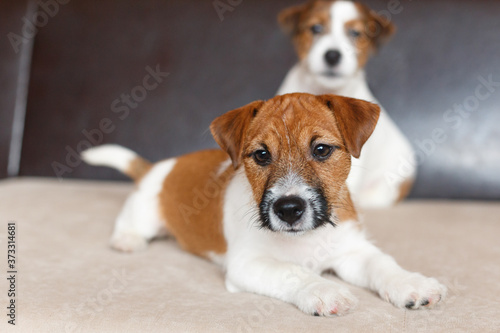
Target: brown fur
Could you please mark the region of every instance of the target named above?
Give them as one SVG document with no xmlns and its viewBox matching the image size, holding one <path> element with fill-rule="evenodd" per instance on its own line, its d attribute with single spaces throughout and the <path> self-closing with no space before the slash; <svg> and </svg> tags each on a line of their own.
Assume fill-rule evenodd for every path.
<svg viewBox="0 0 500 333">
<path fill-rule="evenodd" d="M 410 179 L 405 181 L 400 185 L 399 192 L 399 196 L 397 200 L 397 202 L 399 202 L 405 199 L 410 192 L 412 188 L 414 181 L 414 179 Z"/>
<path fill-rule="evenodd" d="M 283 30 L 292 38 L 298 56 L 301 60 L 305 58 L 313 44 L 315 36 L 310 29 L 314 24 L 322 24 L 324 28 L 323 34 L 328 33 L 331 28 L 330 25 L 331 19 L 330 12 L 330 8 L 335 0 L 311 0 L 302 5 L 295 6 L 285 9 L 278 14 L 278 21 Z M 345 27 L 346 33 L 350 29 L 360 32 L 360 36 L 352 40 L 357 49 L 358 65 L 359 68 L 364 67 L 371 54 L 375 51 L 393 35 L 396 29 L 392 23 L 383 17 L 377 14 L 361 3 L 355 2 L 355 3 L 361 18 L 347 22 Z"/>
<path fill-rule="evenodd" d="M 380 112 L 380 107 L 375 104 L 361 100 L 347 97 L 341 97 L 333 95 L 323 95 L 317 97 L 321 100 L 334 111 L 334 115 L 346 147 L 350 154 L 356 158 L 360 158 L 361 148 L 371 135 L 377 123 Z"/>
<path fill-rule="evenodd" d="M 233 168 L 229 167 L 221 173 L 217 174 L 222 162 L 228 160 L 227 154 L 220 150 L 206 150 L 179 157 L 173 169 L 165 179 L 160 196 L 160 210 L 166 222 L 168 231 L 174 235 L 181 247 L 190 252 L 205 257 L 209 251 L 218 254 L 226 252 L 226 243 L 223 233 L 222 222 L 223 216 L 222 209 L 224 196 L 226 187 L 234 172 Z"/>
<path fill-rule="evenodd" d="M 315 1 L 310 1 L 302 5 L 295 6 L 285 9 L 278 14 L 278 21 L 284 32 L 291 36 L 299 59 L 304 59 L 307 55 L 313 43 L 315 37 L 310 28 L 317 23 L 323 25 L 324 29 L 323 33 L 328 33 L 330 26 L 330 15 L 329 11 L 332 1 L 317 0 Z"/>
<path fill-rule="evenodd" d="M 330 95 L 318 96 L 298 93 L 275 97 L 267 102 L 258 101 L 220 116 L 211 125 L 211 130 L 217 142 L 226 152 L 219 150 L 207 150 L 179 157 L 172 170 L 166 178 L 160 196 L 160 209 L 169 231 L 186 251 L 205 257 L 211 252 L 216 254 L 225 253 L 227 246 L 223 232 L 223 205 L 226 188 L 236 169 L 244 165 L 255 203 L 259 204 L 265 190 L 292 169 L 311 186 L 321 188 L 332 212 L 337 216 L 337 222 L 356 219 L 356 213 L 345 182 L 349 173 L 352 155 L 357 154 L 375 126 L 379 111 L 376 105 L 355 99 Z M 327 160 L 321 162 L 311 157 L 312 144 L 322 143 L 338 147 Z M 257 165 L 251 156 L 254 151 L 262 148 L 263 143 L 267 146 L 273 158 L 271 164 L 265 167 Z M 230 155 L 233 165 L 221 170 L 222 164 Z"/>
<path fill-rule="evenodd" d="M 380 16 L 372 10 L 370 10 L 367 6 L 360 3 L 354 3 L 361 15 L 361 18 L 357 20 L 353 20 L 346 23 L 346 29 L 354 29 L 362 34 L 354 40 L 358 53 L 358 65 L 361 69 L 365 65 L 370 55 L 377 50 L 380 46 L 388 41 L 396 31 L 395 25 L 382 16 Z"/>
<path fill-rule="evenodd" d="M 339 221 L 358 221 L 358 216 L 353 203 L 348 189 L 346 184 L 339 193 L 340 200 L 344 201 L 342 205 L 340 205 L 334 210 L 337 217 Z"/>
<path fill-rule="evenodd" d="M 260 108 L 255 118 L 249 117 L 252 106 L 247 106 L 226 114 L 216 119 L 211 126 L 212 133 L 222 148 L 227 150 L 227 144 L 219 139 L 226 133 L 236 133 L 226 125 L 233 123 L 241 125 L 236 119 L 245 119 L 247 131 L 240 134 L 243 138 L 233 138 L 242 147 L 236 148 L 242 153 L 237 157 L 239 166 L 243 160 L 247 177 L 251 185 L 255 201 L 259 204 L 265 190 L 290 171 L 294 171 L 299 175 L 312 187 L 321 187 L 332 211 L 342 220 L 352 218 L 356 216 L 345 182 L 349 173 L 351 155 L 358 155 L 361 148 L 375 127 L 380 109 L 374 104 L 350 98 L 331 95 L 317 96 L 306 94 L 289 94 L 282 96 L 278 96 L 264 103 Z M 328 160 L 321 162 L 314 159 L 311 154 L 311 142 L 317 142 L 339 147 Z M 264 144 L 268 147 L 273 162 L 265 168 L 256 164 L 252 157 L 253 152 L 262 148 Z"/>
<path fill-rule="evenodd" d="M 212 134 L 223 150 L 224 150 L 228 153 L 232 160 L 234 168 L 239 167 L 241 153 L 243 136 L 240 134 L 246 133 L 251 120 L 253 118 L 257 115 L 259 109 L 264 102 L 262 101 L 255 101 L 245 106 L 228 112 L 225 117 L 221 117 L 216 130 L 212 130 Z"/>
<path fill-rule="evenodd" d="M 132 161 L 125 172 L 126 175 L 133 179 L 136 183 L 140 181 L 144 175 L 148 173 L 152 166 L 152 164 L 148 161 L 140 157 L 138 157 L 133 160 Z"/>
</svg>

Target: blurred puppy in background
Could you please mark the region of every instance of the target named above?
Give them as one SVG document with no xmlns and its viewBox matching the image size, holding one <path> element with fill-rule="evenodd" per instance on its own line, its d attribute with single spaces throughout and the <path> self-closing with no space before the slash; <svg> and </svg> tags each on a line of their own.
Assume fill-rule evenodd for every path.
<svg viewBox="0 0 500 333">
<path fill-rule="evenodd" d="M 365 100 L 379 104 L 369 89 L 365 77 L 364 67 L 371 54 L 390 38 L 396 29 L 393 24 L 364 5 L 357 2 L 338 0 L 315 0 L 286 9 L 279 14 L 278 20 L 282 28 L 292 39 L 300 61 L 290 70 L 278 91 L 278 95 L 296 92 L 304 92 L 314 94 L 326 94 L 331 93 Z M 405 197 L 411 189 L 416 172 L 414 151 L 409 142 L 390 118 L 386 111 L 382 108 L 379 120 L 374 132 L 364 147 L 362 157 L 353 160 L 351 172 L 347 182 L 355 203 L 361 208 L 381 208 L 390 206 Z"/>
</svg>

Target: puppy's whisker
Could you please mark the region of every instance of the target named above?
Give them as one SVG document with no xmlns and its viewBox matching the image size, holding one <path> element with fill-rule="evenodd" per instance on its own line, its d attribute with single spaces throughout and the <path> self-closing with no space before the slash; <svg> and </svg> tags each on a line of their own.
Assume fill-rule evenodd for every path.
<svg viewBox="0 0 500 333">
<path fill-rule="evenodd" d="M 256 207 L 250 207 L 244 215 L 245 218 L 248 218 L 250 226 L 260 228 L 262 224 L 260 220 L 260 213 L 258 208 Z"/>
</svg>

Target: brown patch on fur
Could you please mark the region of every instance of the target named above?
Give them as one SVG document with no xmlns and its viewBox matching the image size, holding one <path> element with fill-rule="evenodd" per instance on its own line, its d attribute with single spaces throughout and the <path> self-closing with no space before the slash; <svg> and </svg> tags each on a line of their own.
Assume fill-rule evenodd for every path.
<svg viewBox="0 0 500 333">
<path fill-rule="evenodd" d="M 317 1 L 310 1 L 304 4 L 288 8 L 281 11 L 278 16 L 278 21 L 284 32 L 291 36 L 299 59 L 304 59 L 307 55 L 311 47 L 316 36 L 311 32 L 311 27 L 316 24 L 321 24 L 324 28 L 323 34 L 328 33 L 330 29 L 330 22 L 331 22 L 329 9 L 333 1 L 315 0 Z"/>
<path fill-rule="evenodd" d="M 380 108 L 378 105 L 362 100 L 347 97 L 337 98 L 340 96 L 330 95 L 323 95 L 317 97 L 324 101 L 327 106 L 333 111 L 344 142 L 350 154 L 356 158 L 359 158 L 362 147 L 371 135 L 377 123 L 380 112 Z"/>
<path fill-rule="evenodd" d="M 344 203 L 343 205 L 334 209 L 334 212 L 340 222 L 349 221 L 356 221 L 358 220 L 358 216 L 353 203 L 349 192 L 347 186 L 346 186 L 342 189 L 341 196 L 343 199 Z"/>
<path fill-rule="evenodd" d="M 410 192 L 412 188 L 414 181 L 414 179 L 408 179 L 401 183 L 401 184 L 399 188 L 399 195 L 397 201 L 398 202 L 399 202 L 405 199 Z"/>
<path fill-rule="evenodd" d="M 125 174 L 132 178 L 135 182 L 139 182 L 143 177 L 145 175 L 149 172 L 152 166 L 152 164 L 148 161 L 140 157 L 138 157 L 133 160 L 132 161 L 125 172 Z"/>
<path fill-rule="evenodd" d="M 221 148 L 228 153 L 232 160 L 234 168 L 238 167 L 240 163 L 241 149 L 242 145 L 241 144 L 242 137 L 241 133 L 246 133 L 248 125 L 253 118 L 257 116 L 259 108 L 261 107 L 264 102 L 262 101 L 256 101 L 237 109 L 227 112 L 224 116 L 217 118 L 219 122 L 213 122 L 210 127 L 212 135 Z"/>
<path fill-rule="evenodd" d="M 239 133 L 240 138 L 233 138 L 240 146 L 235 148 L 242 153 L 235 157 L 245 165 L 245 171 L 253 192 L 254 201 L 259 205 L 265 191 L 280 179 L 292 172 L 298 175 L 309 185 L 322 191 L 331 210 L 335 212 L 340 221 L 355 218 L 356 214 L 345 183 L 351 166 L 351 155 L 358 156 L 362 146 L 374 129 L 380 108 L 371 103 L 355 99 L 331 95 L 316 96 L 308 94 L 295 93 L 276 97 L 264 103 L 254 119 L 247 117 L 248 109 L 242 108 L 237 112 L 224 115 L 216 119 L 211 126 L 212 131 L 223 131 L 239 135 L 227 125 L 230 119 L 241 117 L 246 123 L 243 127 L 248 130 Z M 312 155 L 312 146 L 320 143 L 338 147 L 326 161 L 318 161 Z M 253 153 L 264 147 L 268 150 L 272 158 L 272 163 L 264 167 L 257 164 L 253 158 Z M 234 122 L 238 127 L 242 125 L 238 122 Z"/>
<path fill-rule="evenodd" d="M 174 235 L 181 247 L 190 252 L 200 256 L 206 256 L 209 251 L 218 254 L 225 253 L 227 245 L 223 233 L 223 201 L 226 187 L 235 172 L 230 166 L 218 174 L 221 164 L 228 159 L 228 155 L 220 150 L 206 150 L 182 156 L 178 158 L 174 167 L 165 180 L 160 195 L 160 202 L 161 212 L 166 222 L 168 230 Z"/>
<path fill-rule="evenodd" d="M 357 54 L 358 64 L 358 68 L 364 67 L 370 56 L 374 51 L 375 49 L 373 44 L 364 32 L 366 27 L 365 20 L 357 19 L 346 22 L 345 28 L 348 33 L 349 29 L 360 33 L 360 36 L 356 38 L 351 38 L 351 39 L 355 45 Z"/>
<path fill-rule="evenodd" d="M 383 44 L 389 40 L 391 36 L 395 33 L 396 29 L 395 25 L 385 18 L 379 15 L 365 5 L 356 2 L 355 5 L 361 15 L 360 19 L 351 20 L 345 24 L 346 33 L 351 29 L 360 33 L 359 37 L 352 38 L 358 52 L 358 65 L 361 69 L 365 65 L 370 55 L 378 49 Z"/>
</svg>

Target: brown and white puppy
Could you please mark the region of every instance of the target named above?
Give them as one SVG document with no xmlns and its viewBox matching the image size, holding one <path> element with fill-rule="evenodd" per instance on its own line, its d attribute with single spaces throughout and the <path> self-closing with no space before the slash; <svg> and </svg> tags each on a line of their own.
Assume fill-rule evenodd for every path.
<svg viewBox="0 0 500 333">
<path fill-rule="evenodd" d="M 202 151 L 162 161 L 152 165 L 125 148 L 112 145 L 101 146 L 84 152 L 82 157 L 90 164 L 111 166 L 133 177 L 137 183 L 137 190 L 131 194 L 117 220 L 111 243 L 114 248 L 125 251 L 133 251 L 144 247 L 151 238 L 164 233 L 173 235 L 183 249 L 221 264 L 226 272 L 226 286 L 230 292 L 245 291 L 277 298 L 294 304 L 307 314 L 327 316 L 344 314 L 354 307 L 356 299 L 346 288 L 320 274 L 326 270 L 334 270 L 339 277 L 353 284 L 371 289 L 397 306 L 414 309 L 433 306 L 445 296 L 446 288 L 433 279 L 401 269 L 393 259 L 367 241 L 360 225 L 346 185 L 352 156 L 358 157 L 363 146 L 375 127 L 379 113 L 378 105 L 355 99 L 331 95 L 288 94 L 265 101 L 257 101 L 227 113 L 214 120 L 210 127 L 214 137 L 223 150 Z"/>
<path fill-rule="evenodd" d="M 327 94 L 331 93 L 370 101 L 378 104 L 368 87 L 365 77 L 364 66 L 371 55 L 392 36 L 395 30 L 394 24 L 359 2 L 339 0 L 311 0 L 302 5 L 295 6 L 282 11 L 278 19 L 283 30 L 291 37 L 298 55 L 299 61 L 288 73 L 277 94 L 281 95 L 286 93 L 303 92 L 314 94 Z M 407 195 L 412 185 L 416 170 L 414 152 L 409 142 L 397 127 L 383 108 L 376 128 L 364 148 L 360 160 L 353 160 L 353 167 L 348 179 L 348 185 L 354 200 L 360 207 L 377 208 L 390 206 Z"/>
</svg>

